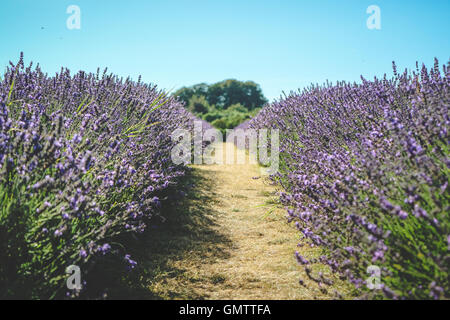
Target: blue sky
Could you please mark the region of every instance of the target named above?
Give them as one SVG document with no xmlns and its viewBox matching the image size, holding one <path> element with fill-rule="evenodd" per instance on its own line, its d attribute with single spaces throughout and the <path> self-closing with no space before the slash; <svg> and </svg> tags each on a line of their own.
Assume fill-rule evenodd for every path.
<svg viewBox="0 0 450 320">
<path fill-rule="evenodd" d="M 434 56 L 443 64 L 450 58 L 450 18 L 450 1 L 350 0 L 311 1 L 293 0 L 228 0 L 224 1 L 208 0 L 130 0 L 126 1 L 84 0 L 1 0 L 0 5 L 0 27 L 2 38 L 0 45 L 0 66 L 3 70 L 10 60 L 17 61 L 20 51 L 24 52 L 26 61 L 39 62 L 44 71 L 54 73 L 64 66 L 73 71 L 94 71 L 99 67 L 108 67 L 110 71 L 121 76 L 142 76 L 144 81 L 155 83 L 168 90 L 203 82 L 211 83 L 230 78 L 255 81 L 261 85 L 264 93 L 270 100 L 279 97 L 281 93 L 302 88 L 312 83 L 341 80 L 358 81 L 361 74 L 368 78 L 391 73 L 391 63 L 394 59 L 400 68 L 414 68 L 416 60 L 432 66 Z M 67 15 L 66 10 L 69 5 L 78 5 L 81 10 L 81 30 L 69 30 L 66 26 Z M 381 30 L 369 30 L 366 26 L 367 15 L 366 10 L 369 5 L 378 5 L 381 10 Z"/>
</svg>

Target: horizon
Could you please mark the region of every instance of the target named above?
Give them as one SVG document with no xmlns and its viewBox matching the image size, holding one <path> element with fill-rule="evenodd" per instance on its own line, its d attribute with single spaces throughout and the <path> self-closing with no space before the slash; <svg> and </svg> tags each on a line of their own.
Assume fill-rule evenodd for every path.
<svg viewBox="0 0 450 320">
<path fill-rule="evenodd" d="M 432 7 L 414 0 L 406 3 L 383 1 L 348 1 L 342 4 L 326 1 L 315 3 L 286 0 L 282 3 L 266 1 L 229 1 L 225 3 L 203 1 L 189 2 L 183 0 L 122 3 L 90 2 L 86 0 L 53 2 L 48 0 L 39 2 L 26 1 L 3 1 L 0 16 L 0 28 L 8 31 L 8 41 L 0 44 L 0 65 L 4 70 L 10 61 L 18 62 L 20 52 L 24 52 L 25 65 L 30 62 L 39 63 L 43 71 L 51 75 L 64 67 L 75 73 L 79 71 L 94 72 L 99 68 L 125 78 L 129 76 L 136 81 L 140 74 L 143 82 L 155 84 L 160 88 L 171 91 L 201 83 L 211 84 L 227 79 L 253 81 L 261 86 L 264 95 L 271 101 L 286 93 L 303 89 L 312 84 L 341 81 L 360 82 L 360 76 L 370 79 L 392 74 L 392 61 L 396 62 L 398 70 L 414 69 L 416 61 L 431 68 L 436 57 L 441 65 L 448 63 L 450 46 L 445 40 L 450 37 L 450 23 L 445 14 L 450 10 L 449 1 L 435 1 Z M 70 15 L 66 10 L 71 4 L 80 7 L 80 29 L 69 30 L 66 23 Z M 366 11 L 371 4 L 380 7 L 380 29 L 369 29 L 366 24 L 370 16 Z"/>
</svg>

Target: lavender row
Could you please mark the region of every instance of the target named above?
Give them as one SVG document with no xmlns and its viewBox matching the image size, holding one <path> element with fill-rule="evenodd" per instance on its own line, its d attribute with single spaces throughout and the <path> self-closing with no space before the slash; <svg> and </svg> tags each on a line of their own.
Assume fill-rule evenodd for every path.
<svg viewBox="0 0 450 320">
<path fill-rule="evenodd" d="M 284 99 L 273 103 L 262 110 L 247 126 L 254 128 L 278 128 L 280 132 L 280 172 L 272 177 L 283 189 L 281 200 L 287 209 L 289 220 L 294 221 L 302 237 L 299 247 L 306 244 L 319 248 L 320 255 L 316 257 L 304 257 L 296 253 L 299 263 L 304 266 L 308 275 L 322 286 L 332 283 L 323 273 L 315 272 L 314 265 L 319 263 L 329 266 L 330 270 L 353 283 L 357 295 L 363 297 L 382 297 L 396 299 L 438 299 L 450 297 L 448 270 L 450 264 L 449 181 L 450 170 L 449 147 L 449 100 L 450 62 L 440 68 L 437 60 L 429 71 L 425 66 L 398 74 L 394 63 L 394 77 L 370 80 L 363 79 L 361 84 L 340 82 L 335 85 L 313 86 L 299 93 L 292 93 Z"/>
<path fill-rule="evenodd" d="M 117 237 L 125 233 L 144 231 L 148 223 L 158 215 L 161 201 L 174 192 L 168 192 L 186 172 L 187 168 L 172 164 L 170 153 L 173 146 L 170 135 L 177 128 L 192 128 L 194 117 L 178 102 L 153 86 L 120 78 L 106 72 L 93 74 L 82 72 L 72 75 L 67 68 L 52 76 L 43 73 L 40 68 L 24 67 L 22 56 L 18 65 L 11 64 L 0 81 L 0 198 L 1 204 L 0 227 L 0 294 L 5 297 L 48 298 L 59 297 L 66 294 L 70 297 L 82 295 L 91 284 L 83 283 L 83 290 L 67 290 L 65 269 L 70 265 L 79 266 L 84 280 L 100 260 L 113 257 L 130 270 L 137 265 L 122 243 L 117 243 Z"/>
</svg>

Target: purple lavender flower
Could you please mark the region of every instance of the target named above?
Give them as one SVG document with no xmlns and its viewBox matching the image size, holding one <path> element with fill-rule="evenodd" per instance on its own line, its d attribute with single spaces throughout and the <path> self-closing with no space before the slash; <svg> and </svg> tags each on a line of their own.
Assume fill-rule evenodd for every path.
<svg viewBox="0 0 450 320">
<path fill-rule="evenodd" d="M 80 257 L 85 258 L 87 257 L 87 253 L 86 250 L 82 249 L 81 249 L 79 253 Z"/>
<path fill-rule="evenodd" d="M 128 269 L 130 270 L 135 268 L 137 264 L 138 263 L 130 258 L 132 257 L 128 254 L 126 254 L 124 258 L 129 265 L 128 264 Z"/>
</svg>

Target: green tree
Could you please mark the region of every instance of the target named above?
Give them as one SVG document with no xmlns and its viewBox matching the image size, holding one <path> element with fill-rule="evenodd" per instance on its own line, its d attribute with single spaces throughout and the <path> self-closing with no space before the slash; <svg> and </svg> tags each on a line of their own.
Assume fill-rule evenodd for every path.
<svg viewBox="0 0 450 320">
<path fill-rule="evenodd" d="M 239 103 L 235 104 L 234 104 L 227 108 L 227 111 L 234 112 L 248 113 L 248 109 L 241 104 Z"/>
<path fill-rule="evenodd" d="M 214 127 L 218 129 L 223 133 L 221 134 L 225 134 L 228 127 L 228 126 L 227 122 L 225 118 L 220 118 L 215 120 L 211 123 L 213 127 Z"/>
<path fill-rule="evenodd" d="M 201 95 L 193 95 L 189 100 L 187 106 L 188 104 L 188 110 L 195 114 L 200 115 L 201 115 L 205 114 L 209 112 L 210 108 L 209 104 L 206 99 L 205 96 Z"/>
<path fill-rule="evenodd" d="M 244 82 L 232 79 L 219 82 L 209 86 L 204 83 L 199 84 L 189 87 L 184 87 L 173 93 L 179 100 L 184 102 L 187 109 L 219 129 L 223 132 L 227 129 L 232 129 L 258 112 L 263 105 L 267 103 L 267 99 L 263 95 L 259 85 L 251 81 Z"/>
<path fill-rule="evenodd" d="M 213 112 L 206 113 L 202 118 L 206 121 L 212 123 L 214 120 L 219 119 L 223 117 L 223 115 L 217 111 L 213 111 Z"/>
<path fill-rule="evenodd" d="M 189 104 L 189 100 L 194 96 L 201 96 L 206 97 L 207 95 L 208 90 L 209 86 L 205 83 L 201 83 L 190 87 L 183 87 L 176 91 L 173 95 L 174 96 L 178 97 L 179 100 L 184 102 L 187 107 Z"/>
<path fill-rule="evenodd" d="M 251 81 L 242 82 L 234 79 L 228 79 L 209 86 L 207 94 L 207 99 L 210 105 L 216 105 L 217 108 L 226 109 L 232 105 L 239 103 L 249 110 L 252 110 L 256 108 L 261 107 L 268 102 L 262 93 L 262 91 L 258 84 Z"/>
<path fill-rule="evenodd" d="M 249 110 L 261 107 L 269 101 L 265 98 L 259 85 L 252 81 L 246 81 L 244 82 L 233 79 L 228 79 L 209 86 L 204 83 L 199 84 L 189 87 L 184 87 L 176 91 L 173 96 L 176 96 L 188 106 L 191 98 L 196 95 L 199 96 L 204 96 L 211 106 L 215 105 L 219 109 L 226 109 L 235 104 L 240 104 Z"/>
</svg>

